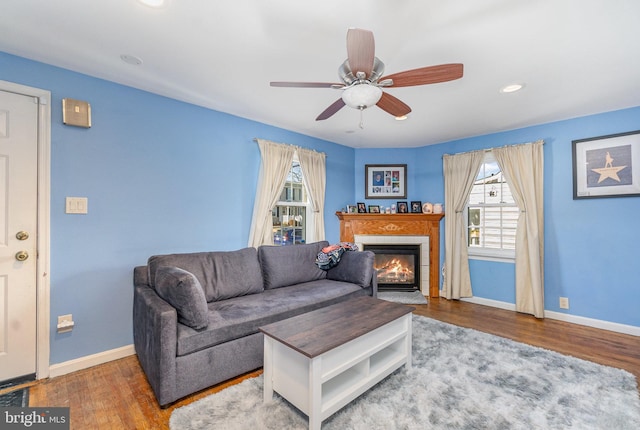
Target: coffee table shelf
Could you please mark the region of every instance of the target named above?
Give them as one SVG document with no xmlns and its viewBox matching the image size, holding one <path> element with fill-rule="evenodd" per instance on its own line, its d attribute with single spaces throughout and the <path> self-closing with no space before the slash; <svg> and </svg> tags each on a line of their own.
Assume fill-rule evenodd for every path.
<svg viewBox="0 0 640 430">
<path fill-rule="evenodd" d="M 264 386 L 264 401 L 268 402 L 273 397 L 273 391 L 277 392 L 309 417 L 309 429 L 320 429 L 321 422 L 372 387 L 401 366 L 411 367 L 411 307 L 382 301 L 368 297 L 363 297 L 325 309 L 308 313 L 305 322 L 313 321 L 308 329 L 298 317 L 261 328 L 265 335 Z M 340 330 L 351 331 L 355 324 L 357 333 L 346 334 Z M 334 330 L 332 340 L 321 337 Z M 310 330 L 319 338 L 309 340 Z M 328 344 L 326 348 L 319 346 L 316 340 Z"/>
<path fill-rule="evenodd" d="M 321 393 L 321 416 L 326 419 L 347 404 L 372 387 L 398 368 L 405 364 L 410 367 L 411 363 L 406 354 L 406 348 L 405 344 L 408 333 L 406 329 L 411 323 L 407 323 L 402 338 L 381 349 L 372 355 L 363 358 L 344 371 L 333 376 L 322 380 Z"/>
</svg>

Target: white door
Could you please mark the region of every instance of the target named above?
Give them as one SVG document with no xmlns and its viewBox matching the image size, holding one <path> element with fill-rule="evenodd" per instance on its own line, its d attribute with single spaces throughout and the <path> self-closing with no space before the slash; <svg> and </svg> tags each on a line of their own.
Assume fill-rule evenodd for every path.
<svg viewBox="0 0 640 430">
<path fill-rule="evenodd" d="M 36 310 L 37 242 L 37 189 L 38 105 L 34 97 L 0 91 L 0 381 L 36 373 Z"/>
</svg>

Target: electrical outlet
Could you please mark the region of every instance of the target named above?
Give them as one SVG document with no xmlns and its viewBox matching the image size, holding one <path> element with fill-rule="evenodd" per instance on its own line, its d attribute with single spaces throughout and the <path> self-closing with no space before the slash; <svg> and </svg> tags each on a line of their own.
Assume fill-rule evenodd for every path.
<svg viewBox="0 0 640 430">
<path fill-rule="evenodd" d="M 58 320 L 57 329 L 58 333 L 63 333 L 71 331 L 73 329 L 74 325 L 72 314 L 68 314 L 66 315 L 58 316 Z"/>
<path fill-rule="evenodd" d="M 566 297 L 560 297 L 559 300 L 559 307 L 562 309 L 569 309 L 569 299 Z"/>
</svg>

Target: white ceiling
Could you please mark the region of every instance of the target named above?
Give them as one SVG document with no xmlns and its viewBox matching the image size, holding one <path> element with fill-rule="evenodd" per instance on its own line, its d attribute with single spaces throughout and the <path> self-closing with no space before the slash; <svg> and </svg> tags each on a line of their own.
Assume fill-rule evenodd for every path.
<svg viewBox="0 0 640 430">
<path fill-rule="evenodd" d="M 0 9 L 0 50 L 104 79 L 352 147 L 414 147 L 640 105 L 640 0 L 326 0 L 313 2 L 297 0 L 168 0 L 164 8 L 152 9 L 133 0 L 3 0 Z M 386 65 L 386 74 L 442 63 L 464 62 L 463 79 L 425 86 L 385 89 L 412 107 L 410 118 L 402 123 L 375 106 L 363 112 L 364 129 L 359 128 L 360 112 L 347 106 L 326 121 L 315 121 L 316 116 L 341 96 L 338 89 L 270 88 L 269 81 L 300 81 L 339 82 L 337 68 L 346 58 L 346 32 L 351 26 L 374 31 L 377 55 Z M 515 82 L 526 83 L 524 91 L 503 95 L 499 88 Z M 123 54 L 140 57 L 144 64 L 135 67 L 120 60 Z"/>
</svg>

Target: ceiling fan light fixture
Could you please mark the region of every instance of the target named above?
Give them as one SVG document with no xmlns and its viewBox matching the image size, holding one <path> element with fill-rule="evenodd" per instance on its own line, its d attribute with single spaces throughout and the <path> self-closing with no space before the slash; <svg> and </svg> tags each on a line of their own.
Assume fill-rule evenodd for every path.
<svg viewBox="0 0 640 430">
<path fill-rule="evenodd" d="M 462 78 L 464 65 L 460 63 L 443 64 L 418 68 L 383 76 L 384 68 L 384 63 L 375 56 L 375 44 L 373 34 L 370 30 L 350 28 L 347 32 L 347 59 L 338 67 L 338 73 L 341 83 L 307 82 L 270 82 L 271 87 L 316 88 L 322 88 L 343 89 L 341 97 L 335 101 L 316 117 L 316 122 L 328 119 L 341 109 L 346 106 L 359 110 L 361 119 L 360 125 L 362 129 L 362 111 L 374 105 L 401 121 L 412 111 L 409 106 L 391 94 L 382 91 L 382 87 L 407 87 L 445 82 Z"/>
<path fill-rule="evenodd" d="M 364 109 L 373 106 L 379 101 L 382 96 L 382 90 L 378 87 L 374 85 L 364 83 L 352 86 L 345 89 L 342 94 L 342 99 L 347 106 L 357 109 Z"/>
</svg>

